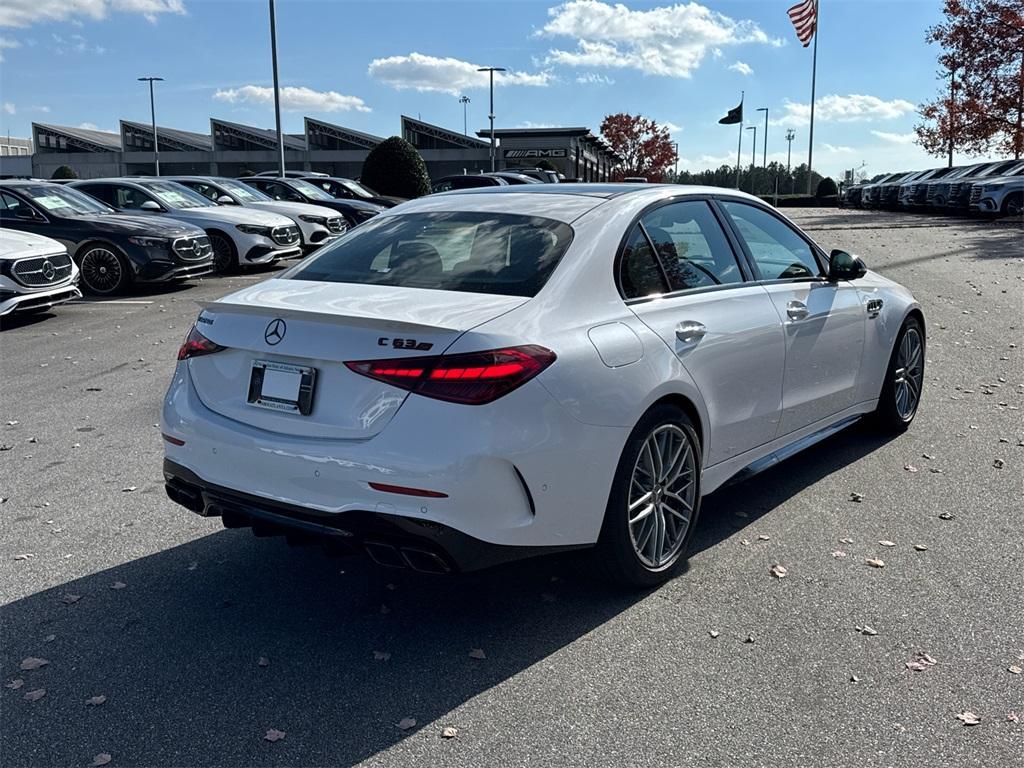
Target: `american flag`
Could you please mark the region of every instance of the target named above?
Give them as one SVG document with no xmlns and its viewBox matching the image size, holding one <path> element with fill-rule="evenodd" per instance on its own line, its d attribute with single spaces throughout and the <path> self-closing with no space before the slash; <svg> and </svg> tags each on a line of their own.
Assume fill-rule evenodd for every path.
<svg viewBox="0 0 1024 768">
<path fill-rule="evenodd" d="M 798 38 L 804 47 L 808 47 L 816 31 L 817 11 L 817 0 L 806 0 L 789 8 L 788 14 L 795 28 Z"/>
</svg>

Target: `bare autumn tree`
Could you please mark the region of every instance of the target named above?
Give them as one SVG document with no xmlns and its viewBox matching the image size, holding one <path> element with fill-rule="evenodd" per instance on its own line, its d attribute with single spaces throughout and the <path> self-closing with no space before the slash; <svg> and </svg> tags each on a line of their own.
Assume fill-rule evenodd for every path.
<svg viewBox="0 0 1024 768">
<path fill-rule="evenodd" d="M 676 161 L 676 152 L 666 126 L 660 126 L 653 120 L 640 116 L 620 113 L 606 116 L 602 122 L 600 131 L 615 152 L 623 158 L 623 163 L 616 172 L 616 180 L 629 176 L 643 176 L 652 181 L 661 181 L 666 171 Z"/>
<path fill-rule="evenodd" d="M 950 81 L 937 98 L 922 105 L 919 109 L 925 122 L 915 127 L 919 143 L 933 155 L 952 154 L 954 148 L 974 154 L 982 154 L 993 151 L 1019 159 L 1024 153 L 1024 0 L 944 0 L 945 21 L 929 29 L 926 40 L 943 46 L 938 60 L 944 69 L 942 76 Z"/>
</svg>

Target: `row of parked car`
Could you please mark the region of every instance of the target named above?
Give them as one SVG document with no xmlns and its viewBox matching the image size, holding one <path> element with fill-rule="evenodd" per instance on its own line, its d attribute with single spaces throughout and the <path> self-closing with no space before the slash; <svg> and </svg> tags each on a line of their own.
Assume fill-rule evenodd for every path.
<svg viewBox="0 0 1024 768">
<path fill-rule="evenodd" d="M 1006 160 L 956 167 L 944 167 L 925 170 L 883 174 L 870 180 L 844 188 L 840 196 L 840 205 L 868 208 L 945 211 L 950 213 L 975 214 L 990 216 L 1020 216 L 1024 210 L 1024 160 Z"/>
<path fill-rule="evenodd" d="M 403 200 L 379 195 L 354 180 L 294 171 L 284 178 L 272 173 L 238 179 L 202 176 L 102 178 L 59 183 L 30 179 L 0 180 L 0 317 L 17 312 L 39 312 L 86 294 L 102 297 L 124 293 L 134 284 L 183 280 L 306 255 Z"/>
</svg>

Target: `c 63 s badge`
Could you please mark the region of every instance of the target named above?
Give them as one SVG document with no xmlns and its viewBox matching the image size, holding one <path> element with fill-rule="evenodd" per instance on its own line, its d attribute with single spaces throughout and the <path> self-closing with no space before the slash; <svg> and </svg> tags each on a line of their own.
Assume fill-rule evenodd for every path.
<svg viewBox="0 0 1024 768">
<path fill-rule="evenodd" d="M 383 337 L 379 337 L 377 341 L 379 346 L 390 346 L 396 349 L 404 349 L 420 351 L 424 351 L 429 350 L 433 347 L 433 343 L 423 342 L 419 342 L 414 339 L 407 339 Z"/>
</svg>

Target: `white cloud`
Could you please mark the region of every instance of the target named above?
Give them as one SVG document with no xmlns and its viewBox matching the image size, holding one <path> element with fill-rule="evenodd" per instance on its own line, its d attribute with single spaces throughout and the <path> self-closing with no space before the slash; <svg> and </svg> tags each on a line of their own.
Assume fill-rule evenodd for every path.
<svg viewBox="0 0 1024 768">
<path fill-rule="evenodd" d="M 874 130 L 871 130 L 870 133 L 886 142 L 903 145 L 909 145 L 915 143 L 917 137 L 916 133 L 912 132 L 900 134 Z"/>
<path fill-rule="evenodd" d="M 817 100 L 815 108 L 815 119 L 824 122 L 842 122 L 871 121 L 877 119 L 892 119 L 900 117 L 916 110 L 914 104 L 902 99 L 885 100 L 874 96 L 857 94 L 843 95 L 830 94 Z M 775 125 L 805 125 L 809 123 L 811 105 L 786 101 L 783 108 L 784 116 L 773 121 Z"/>
<path fill-rule="evenodd" d="M 683 131 L 683 127 L 676 124 L 670 121 L 664 121 L 660 124 L 662 128 L 663 127 L 667 128 L 670 134 L 674 134 L 679 133 Z"/>
<path fill-rule="evenodd" d="M 78 53 L 102 55 L 106 52 L 106 48 L 99 45 L 93 45 L 83 36 L 79 34 L 73 34 L 66 38 L 53 32 L 51 36 L 54 43 L 53 50 L 59 55 L 64 55 L 70 53 Z"/>
<path fill-rule="evenodd" d="M 13 49 L 21 47 L 21 43 L 15 39 L 3 36 L 0 36 L 0 62 L 4 62 L 4 50 L 9 49 Z"/>
<path fill-rule="evenodd" d="M 48 113 L 52 110 L 47 106 L 34 105 L 26 106 L 19 106 L 14 103 L 6 100 L 2 105 L 2 111 L 9 115 L 14 115 L 20 113 Z"/>
<path fill-rule="evenodd" d="M 74 21 L 84 18 L 96 21 L 104 19 L 111 13 L 139 14 L 154 23 L 160 14 L 185 14 L 186 10 L 182 0 L 5 0 L 0 7 L 0 27 L 26 27 L 38 22 L 57 21 Z"/>
<path fill-rule="evenodd" d="M 614 84 L 615 80 L 607 76 L 592 72 L 586 72 L 576 77 L 576 82 L 580 84 L 587 84 L 610 85 Z"/>
<path fill-rule="evenodd" d="M 753 74 L 753 69 L 749 65 L 744 62 L 737 60 L 734 64 L 730 65 L 727 69 L 738 72 L 740 74 L 746 76 Z"/>
<path fill-rule="evenodd" d="M 407 55 L 375 59 L 369 63 L 368 72 L 371 77 L 398 90 L 414 90 L 422 92 L 439 92 L 458 95 L 467 90 L 488 88 L 489 84 L 489 73 L 477 71 L 482 65 L 472 63 L 449 57 L 441 58 L 413 52 Z M 494 73 L 494 86 L 515 85 L 544 87 L 549 84 L 551 78 L 548 72 L 531 73 L 511 71 L 502 73 Z"/>
<path fill-rule="evenodd" d="M 716 51 L 725 46 L 753 43 L 780 46 L 784 41 L 771 39 L 753 20 L 737 20 L 693 2 L 644 10 L 632 10 L 622 4 L 611 5 L 597 0 L 571 0 L 548 10 L 549 20 L 536 34 L 541 36 L 570 38 L 576 41 L 576 50 L 552 49 L 548 54 L 546 62 L 582 67 L 631 68 L 644 73 L 689 78 L 707 55 L 717 56 Z"/>
<path fill-rule="evenodd" d="M 549 128 L 560 127 L 549 123 L 539 123 L 531 121 L 525 121 L 519 124 L 515 127 L 529 129 Z"/>
<path fill-rule="evenodd" d="M 17 112 L 16 106 L 11 102 L 3 102 L 2 106 L 3 112 L 9 115 L 15 115 Z"/>
<path fill-rule="evenodd" d="M 369 112 L 372 111 L 361 98 L 341 94 L 334 91 L 318 91 L 305 87 L 287 86 L 280 88 L 281 108 L 288 111 L 301 111 L 324 112 L 348 111 Z M 214 99 L 232 104 L 272 105 L 275 96 L 272 87 L 245 85 L 240 87 L 217 90 L 213 95 Z"/>
<path fill-rule="evenodd" d="M 852 153 L 856 150 L 847 146 L 838 146 L 827 143 L 823 143 L 823 147 L 825 151 L 835 154 L 847 154 Z"/>
</svg>

